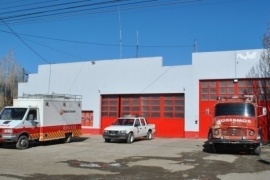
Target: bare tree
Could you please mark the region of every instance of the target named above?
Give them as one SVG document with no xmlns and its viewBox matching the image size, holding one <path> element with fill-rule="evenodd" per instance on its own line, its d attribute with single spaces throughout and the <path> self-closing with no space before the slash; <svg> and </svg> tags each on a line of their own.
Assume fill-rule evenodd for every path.
<svg viewBox="0 0 270 180">
<path fill-rule="evenodd" d="M 247 79 L 248 77 L 253 86 L 252 91 L 252 93 L 254 93 L 258 96 L 260 105 L 263 105 L 267 107 L 269 112 L 270 108 L 270 24 L 269 22 L 268 27 L 268 28 L 265 34 L 264 32 L 262 43 L 263 47 L 264 48 L 262 54 L 261 52 L 261 57 L 258 63 L 251 68 L 247 75 Z M 263 133 L 265 137 L 268 141 L 269 143 L 270 137 L 270 113 L 268 113 L 268 114 L 265 120 L 263 120 L 261 125 L 263 126 Z"/>
<path fill-rule="evenodd" d="M 6 54 L 6 56 L 0 59 L 0 109 L 7 105 L 12 105 L 13 99 L 17 97 L 18 91 L 18 83 L 23 81 L 23 76 L 24 76 L 23 72 L 23 68 L 17 63 L 14 57 L 14 53 L 11 51 Z"/>
</svg>

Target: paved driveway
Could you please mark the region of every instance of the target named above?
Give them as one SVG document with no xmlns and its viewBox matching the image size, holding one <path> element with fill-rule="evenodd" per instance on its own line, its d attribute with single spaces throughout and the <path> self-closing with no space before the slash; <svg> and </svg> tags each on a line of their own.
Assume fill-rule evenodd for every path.
<svg viewBox="0 0 270 180">
<path fill-rule="evenodd" d="M 198 139 L 156 138 L 149 140 L 140 139 L 131 144 L 120 142 L 104 143 L 102 136 L 91 136 L 75 139 L 72 143 L 66 144 L 61 144 L 57 142 L 37 143 L 33 143 L 29 149 L 23 150 L 17 150 L 14 145 L 6 145 L 0 149 L 0 179 L 15 180 L 57 179 L 62 180 L 82 180 L 121 179 L 166 179 L 209 180 L 220 179 L 225 180 L 230 179 L 261 180 L 268 179 L 270 175 L 270 146 L 263 146 L 261 156 L 249 155 L 243 152 L 234 153 L 214 154 L 208 153 L 203 151 L 205 143 L 205 139 Z"/>
</svg>

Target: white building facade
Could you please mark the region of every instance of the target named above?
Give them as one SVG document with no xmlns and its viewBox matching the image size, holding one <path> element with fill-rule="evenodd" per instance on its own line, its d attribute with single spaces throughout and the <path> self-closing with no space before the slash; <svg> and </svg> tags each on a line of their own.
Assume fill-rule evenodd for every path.
<svg viewBox="0 0 270 180">
<path fill-rule="evenodd" d="M 226 80 L 231 82 L 235 79 L 245 79 L 250 70 L 260 59 L 262 49 L 256 49 L 252 50 L 210 52 L 192 53 L 192 65 L 163 66 L 163 61 L 162 57 L 158 57 L 106 60 L 78 62 L 70 63 L 39 65 L 37 74 L 29 74 L 28 82 L 19 84 L 18 96 L 25 94 L 49 94 L 53 93 L 62 94 L 71 94 L 82 95 L 82 108 L 83 112 L 82 125 L 84 133 L 96 134 L 100 134 L 106 125 L 110 124 L 116 118 L 126 113 L 144 115 L 148 118 L 150 122 L 156 124 L 157 132 L 157 136 L 172 137 L 183 137 L 192 138 L 205 137 L 205 133 L 201 133 L 202 129 L 207 127 L 207 124 L 203 125 L 201 100 L 202 90 L 201 83 Z"/>
</svg>

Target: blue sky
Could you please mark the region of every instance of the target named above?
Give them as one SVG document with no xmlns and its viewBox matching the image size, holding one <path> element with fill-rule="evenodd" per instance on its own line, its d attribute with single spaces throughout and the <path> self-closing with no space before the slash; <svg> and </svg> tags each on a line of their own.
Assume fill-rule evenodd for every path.
<svg viewBox="0 0 270 180">
<path fill-rule="evenodd" d="M 124 0 L 117 4 L 113 1 L 103 0 L 82 1 L 80 5 L 84 3 L 104 3 L 102 12 L 92 11 L 87 11 L 83 14 L 74 14 L 64 17 L 49 16 L 43 17 L 34 16 L 36 19 L 31 19 L 11 21 L 8 17 L 16 16 L 21 14 L 37 12 L 41 6 L 45 6 L 42 11 L 50 10 L 49 6 L 71 2 L 67 7 L 73 7 L 72 2 L 77 2 L 73 0 L 10 0 L 8 1 L 0 1 L 0 18 L 5 21 L 0 21 L 0 58 L 4 57 L 9 51 L 14 51 L 16 61 L 25 68 L 28 73 L 36 73 L 38 66 L 42 64 L 106 60 L 125 58 L 146 57 L 163 56 L 164 66 L 191 64 L 191 57 L 194 50 L 194 40 L 196 39 L 198 52 L 220 51 L 233 50 L 256 49 L 262 48 L 262 38 L 267 29 L 270 18 L 270 0 L 156 0 Z M 136 7 L 131 5 L 126 8 L 125 3 L 136 3 L 141 4 Z"/>
</svg>

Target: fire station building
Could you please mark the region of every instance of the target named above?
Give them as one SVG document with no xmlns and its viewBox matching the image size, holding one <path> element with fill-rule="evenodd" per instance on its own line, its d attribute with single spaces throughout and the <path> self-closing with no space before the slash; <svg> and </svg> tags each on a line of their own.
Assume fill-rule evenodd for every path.
<svg viewBox="0 0 270 180">
<path fill-rule="evenodd" d="M 205 109 L 215 103 L 217 96 L 241 95 L 251 86 L 247 74 L 250 70 L 259 60 L 263 49 L 255 49 L 253 50 L 230 51 L 208 52 L 197 52 L 192 54 L 192 65 L 186 65 L 164 66 L 162 57 L 154 57 L 122 59 L 91 61 L 69 63 L 38 65 L 38 73 L 29 75 L 28 82 L 19 84 L 19 89 L 18 96 L 25 94 L 49 94 L 53 93 L 62 94 L 71 94 L 82 95 L 82 125 L 83 133 L 88 134 L 101 134 L 104 128 L 109 125 L 118 117 L 130 114 L 147 117 L 148 122 L 156 124 L 156 136 L 163 137 L 196 138 L 207 138 L 208 128 L 211 124 L 211 117 L 205 115 Z"/>
</svg>

